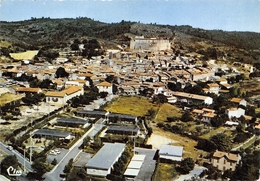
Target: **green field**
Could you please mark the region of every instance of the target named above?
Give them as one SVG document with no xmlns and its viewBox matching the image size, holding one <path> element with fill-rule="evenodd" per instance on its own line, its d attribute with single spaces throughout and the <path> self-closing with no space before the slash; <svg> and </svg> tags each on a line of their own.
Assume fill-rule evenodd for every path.
<svg viewBox="0 0 260 181">
<path fill-rule="evenodd" d="M 175 106 L 176 105 L 172 105 L 170 104 L 166 103 L 161 105 L 157 114 L 154 120 L 156 122 L 163 122 L 167 120 L 167 117 L 180 117 L 182 116 L 181 109 Z"/>
<path fill-rule="evenodd" d="M 208 133 L 201 136 L 200 137 L 205 139 L 209 139 L 210 137 L 215 135 L 219 133 L 224 133 L 229 136 L 231 136 L 232 132 L 229 128 L 225 127 L 221 127 L 217 128 L 213 130 L 212 130 Z"/>
<path fill-rule="evenodd" d="M 147 114 L 148 110 L 150 110 L 152 109 L 156 111 L 158 108 L 158 106 L 147 99 L 142 97 L 136 96 L 122 96 L 124 97 L 120 97 L 113 101 L 108 104 L 104 109 L 107 111 L 115 113 L 129 114 L 139 116 L 144 116 Z"/>
</svg>

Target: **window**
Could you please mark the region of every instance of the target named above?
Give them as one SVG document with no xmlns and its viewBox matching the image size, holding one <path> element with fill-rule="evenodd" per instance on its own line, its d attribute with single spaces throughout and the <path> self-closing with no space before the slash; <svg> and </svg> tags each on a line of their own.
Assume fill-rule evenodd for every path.
<svg viewBox="0 0 260 181">
<path fill-rule="evenodd" d="M 224 164 L 226 164 L 226 160 L 224 160 Z"/>
</svg>

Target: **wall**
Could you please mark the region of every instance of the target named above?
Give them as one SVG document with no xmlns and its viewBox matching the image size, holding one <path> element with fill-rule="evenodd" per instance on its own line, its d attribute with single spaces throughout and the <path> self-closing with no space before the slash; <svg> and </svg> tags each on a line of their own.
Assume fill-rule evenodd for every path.
<svg viewBox="0 0 260 181">
<path fill-rule="evenodd" d="M 163 40 L 151 39 L 147 39 L 143 38 L 145 39 L 132 39 L 130 42 L 130 49 L 134 50 L 134 49 L 138 50 L 139 49 L 143 49 L 147 50 L 148 49 L 153 51 L 166 50 L 170 50 L 171 46 L 169 40 Z"/>
</svg>

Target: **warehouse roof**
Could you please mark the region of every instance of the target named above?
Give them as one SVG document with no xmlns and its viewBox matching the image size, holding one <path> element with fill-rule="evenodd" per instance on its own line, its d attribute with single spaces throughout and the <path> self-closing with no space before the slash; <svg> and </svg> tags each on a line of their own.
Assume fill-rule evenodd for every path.
<svg viewBox="0 0 260 181">
<path fill-rule="evenodd" d="M 183 147 L 179 146 L 166 145 L 162 145 L 159 152 L 159 155 L 164 155 L 173 156 L 177 156 L 182 157 Z"/>
<path fill-rule="evenodd" d="M 57 123 L 63 123 L 78 124 L 85 124 L 89 121 L 83 119 L 73 118 L 59 118 L 55 121 L 57 121 Z"/>
<path fill-rule="evenodd" d="M 131 132 L 135 133 L 138 132 L 139 129 L 138 128 L 134 128 L 125 126 L 109 126 L 107 129 L 107 131 L 120 131 L 127 132 Z"/>
<path fill-rule="evenodd" d="M 112 167 L 116 160 L 121 154 L 124 150 L 125 146 L 125 144 L 121 143 L 105 143 L 103 147 L 98 151 L 90 161 L 86 164 L 86 168 L 90 168 L 107 170 Z"/>
</svg>

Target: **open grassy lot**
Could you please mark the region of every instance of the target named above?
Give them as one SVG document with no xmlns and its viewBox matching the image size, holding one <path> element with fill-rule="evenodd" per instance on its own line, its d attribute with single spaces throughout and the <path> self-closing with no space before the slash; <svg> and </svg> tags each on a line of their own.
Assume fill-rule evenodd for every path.
<svg viewBox="0 0 260 181">
<path fill-rule="evenodd" d="M 6 93 L 8 94 L 5 94 L 1 96 L 0 97 L 0 106 L 1 106 L 7 103 L 17 100 L 21 99 L 23 96 L 19 95 L 15 95 L 10 93 Z"/>
<path fill-rule="evenodd" d="M 182 116 L 181 109 L 175 106 L 176 105 L 172 105 L 170 104 L 166 103 L 161 105 L 157 114 L 154 120 L 156 122 L 163 122 L 167 120 L 167 117 L 180 117 Z"/>
<path fill-rule="evenodd" d="M 148 99 L 137 96 L 122 96 L 124 97 L 120 97 L 114 101 L 110 102 L 104 109 L 108 111 L 116 113 L 129 114 L 139 116 L 143 116 L 147 114 L 148 110 L 154 109 L 153 110 L 157 111 L 158 107 L 156 104 L 154 104 L 150 101 Z"/>
<path fill-rule="evenodd" d="M 154 181 L 170 181 L 177 176 L 177 173 L 173 165 L 174 164 L 159 163 L 156 169 L 156 172 L 154 177 Z"/>
<path fill-rule="evenodd" d="M 192 157 L 190 158 L 197 159 L 199 155 L 206 155 L 207 153 L 201 150 L 198 150 L 194 147 L 197 145 L 197 141 L 194 140 L 187 137 L 182 136 L 178 134 L 175 134 L 171 132 L 168 132 L 156 127 L 153 128 L 153 133 L 161 135 L 167 138 L 172 140 L 173 141 L 173 145 L 178 146 L 182 146 L 184 147 L 184 151 L 183 158 Z"/>
<path fill-rule="evenodd" d="M 208 133 L 201 136 L 200 137 L 205 139 L 209 139 L 210 137 L 215 135 L 219 133 L 223 133 L 229 136 L 231 136 L 232 132 L 232 130 L 230 128 L 226 127 L 220 127 L 212 130 Z"/>
</svg>

